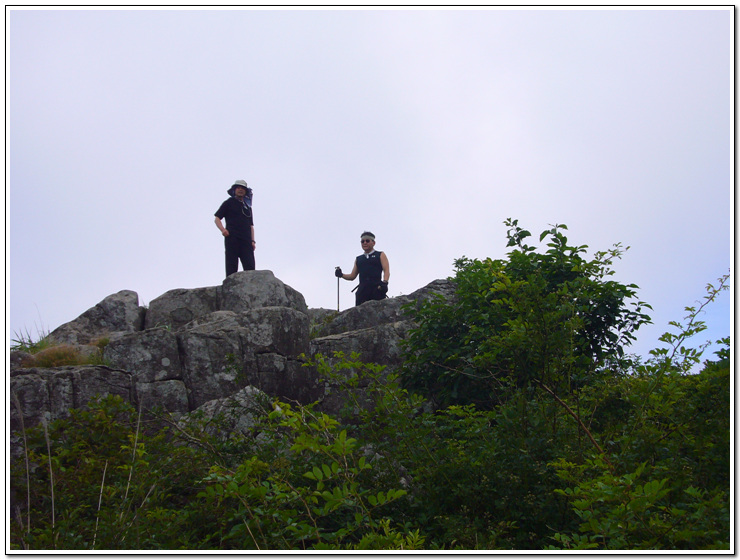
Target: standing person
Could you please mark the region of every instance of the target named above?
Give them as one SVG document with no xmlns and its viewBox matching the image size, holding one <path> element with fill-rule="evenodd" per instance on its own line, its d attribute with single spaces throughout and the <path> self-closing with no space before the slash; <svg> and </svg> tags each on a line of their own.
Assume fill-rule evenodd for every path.
<svg viewBox="0 0 740 560">
<path fill-rule="evenodd" d="M 224 236 L 225 250 L 225 259 L 226 277 L 237 272 L 239 260 L 244 270 L 255 270 L 254 250 L 256 249 L 252 208 L 252 189 L 248 187 L 246 182 L 238 179 L 227 191 L 230 197 L 222 203 L 215 215 L 215 224 Z M 226 227 L 221 222 L 225 217 Z"/>
<path fill-rule="evenodd" d="M 388 289 L 388 283 L 390 275 L 389 261 L 384 252 L 375 251 L 375 235 L 367 231 L 361 234 L 361 246 L 364 253 L 356 258 L 352 272 L 344 275 L 340 267 L 336 267 L 335 272 L 336 277 L 351 281 L 359 275 L 360 281 L 356 295 L 356 305 L 358 306 L 367 301 L 385 299 Z"/>
</svg>

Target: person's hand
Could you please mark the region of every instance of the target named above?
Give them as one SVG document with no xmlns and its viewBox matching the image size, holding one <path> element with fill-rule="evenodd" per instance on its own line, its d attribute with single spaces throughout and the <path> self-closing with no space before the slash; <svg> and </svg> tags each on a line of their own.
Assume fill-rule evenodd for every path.
<svg viewBox="0 0 740 560">
<path fill-rule="evenodd" d="M 229 235 L 229 231 L 226 229 L 225 228 L 222 232 L 222 234 L 224 237 L 228 237 Z"/>
<path fill-rule="evenodd" d="M 388 291 L 388 282 L 382 280 L 378 286 L 378 290 L 384 295 L 386 295 Z"/>
<path fill-rule="evenodd" d="M 253 250 L 256 250 L 256 241 L 254 240 L 251 241 Z"/>
<path fill-rule="evenodd" d="M 337 278 L 341 278 L 343 275 L 342 271 L 340 267 L 336 267 L 335 270 L 335 275 Z"/>
</svg>

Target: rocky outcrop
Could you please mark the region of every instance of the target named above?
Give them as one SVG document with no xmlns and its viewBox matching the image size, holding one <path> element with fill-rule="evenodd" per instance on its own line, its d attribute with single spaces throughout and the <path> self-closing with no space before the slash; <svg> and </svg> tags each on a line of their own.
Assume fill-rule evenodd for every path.
<svg viewBox="0 0 740 560">
<path fill-rule="evenodd" d="M 403 312 L 403 307 L 410 304 L 417 304 L 432 297 L 436 294 L 448 299 L 454 296 L 454 285 L 448 280 L 437 280 L 410 294 L 377 301 L 369 301 L 360 306 L 351 308 L 337 315 L 331 321 L 326 321 L 318 329 L 318 336 L 332 335 L 365 329 L 406 320 L 406 316 Z"/>
<path fill-rule="evenodd" d="M 185 430 L 205 431 L 209 435 L 223 439 L 246 434 L 256 424 L 256 420 L 267 412 L 271 410 L 269 396 L 254 387 L 250 386 L 242 389 L 230 396 L 209 401 L 198 408 L 197 412 L 184 415 L 177 424 L 180 429 Z"/>
<path fill-rule="evenodd" d="M 34 368 L 11 371 L 10 429 L 12 433 L 21 428 L 21 421 L 26 428 L 39 423 L 43 417 L 52 420 L 68 417 L 70 409 L 83 407 L 97 395 L 116 394 L 128 401 L 135 401 L 131 373 L 113 369 L 106 366 L 65 366 L 57 368 Z"/>
<path fill-rule="evenodd" d="M 104 366 L 69 366 L 53 368 L 23 368 L 17 356 L 11 359 L 11 392 L 18 405 L 11 406 L 11 429 L 18 429 L 22 418 L 25 427 L 38 423 L 42 416 L 51 419 L 64 417 L 69 409 L 82 407 L 96 395 L 117 394 L 145 410 L 158 408 L 182 418 L 197 409 L 222 411 L 226 398 L 231 406 L 254 394 L 307 404 L 315 401 L 323 411 L 336 414 L 344 399 L 337 387 L 320 380 L 315 368 L 305 366 L 308 359 L 319 353 L 331 358 L 335 352 L 357 353 L 362 361 L 378 363 L 392 369 L 402 362 L 401 342 L 412 327 L 402 308 L 438 294 L 451 298 L 453 285 L 447 281 L 436 281 L 410 295 L 367 303 L 341 312 L 308 309 L 302 295 L 276 278 L 271 271 L 245 271 L 229 276 L 219 287 L 171 290 L 151 302 L 148 311 L 139 306 L 136 292 L 123 291 L 108 297 L 73 321 L 54 330 L 50 336 L 55 342 L 83 347 L 94 344 L 98 352 L 101 347 Z"/>
<path fill-rule="evenodd" d="M 323 320 L 314 326 L 315 337 L 310 341 L 310 356 L 323 355 L 330 364 L 336 361 L 332 357 L 339 351 L 348 359 L 355 353 L 361 362 L 378 364 L 386 367 L 385 373 L 394 371 L 403 362 L 403 351 L 402 344 L 413 324 L 404 310 L 408 307 L 418 306 L 421 302 L 436 297 L 447 299 L 454 297 L 454 286 L 450 280 L 437 280 L 411 294 L 378 301 L 370 301 L 332 316 L 328 314 L 317 314 Z M 325 382 L 319 401 L 319 408 L 333 414 L 338 414 L 345 404 L 348 397 L 338 382 Z M 362 392 L 364 388 L 361 383 L 355 390 Z M 346 375 L 353 375 L 352 370 L 345 370 Z M 357 401 L 363 401 L 362 396 L 355 395 Z"/>
<path fill-rule="evenodd" d="M 221 286 L 191 289 L 174 289 L 151 301 L 144 323 L 144 329 L 161 327 L 176 331 L 188 324 L 219 310 L 239 312 L 262 307 L 286 307 L 307 313 L 307 306 L 302 295 L 276 278 L 270 270 L 234 274 L 228 277 Z"/>
<path fill-rule="evenodd" d="M 220 309 L 225 309 L 237 312 L 263 307 L 286 307 L 307 314 L 307 307 L 303 295 L 274 277 L 271 271 L 253 271 L 245 274 L 233 274 L 226 278 L 222 286 L 220 297 Z"/>
<path fill-rule="evenodd" d="M 72 322 L 64 324 L 50 333 L 48 337 L 58 344 L 85 345 L 91 344 L 103 337 L 107 337 L 114 333 L 119 333 L 139 331 L 143 328 L 145 309 L 138 304 L 138 295 L 134 291 L 124 290 L 107 297 L 95 306 L 89 309 Z"/>
<path fill-rule="evenodd" d="M 171 290 L 151 301 L 145 317 L 144 329 L 150 329 L 159 327 L 176 330 L 198 318 L 219 310 L 219 301 L 220 287 L 207 287 L 192 289 L 177 289 Z"/>
<path fill-rule="evenodd" d="M 252 385 L 276 397 L 303 401 L 311 398 L 311 380 L 300 379 L 300 356 L 308 352 L 308 315 L 287 307 L 263 307 L 241 312 L 220 312 L 200 320 L 196 326 L 182 330 L 177 336 L 184 379 L 190 391 L 190 410 L 196 408 L 207 401 L 226 396 L 247 385 Z"/>
</svg>

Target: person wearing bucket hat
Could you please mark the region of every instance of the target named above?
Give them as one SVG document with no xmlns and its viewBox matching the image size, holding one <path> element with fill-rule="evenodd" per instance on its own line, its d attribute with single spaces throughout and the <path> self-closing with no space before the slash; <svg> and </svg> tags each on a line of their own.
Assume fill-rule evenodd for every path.
<svg viewBox="0 0 740 560">
<path fill-rule="evenodd" d="M 224 201 L 215 214 L 215 224 L 221 232 L 224 238 L 225 250 L 225 259 L 226 277 L 238 271 L 239 260 L 244 270 L 255 270 L 254 252 L 256 248 L 252 207 L 252 199 L 253 193 L 244 180 L 236 180 L 227 191 L 230 198 Z M 226 226 L 221 222 L 224 218 L 226 222 Z"/>
<path fill-rule="evenodd" d="M 335 267 L 335 277 L 353 281 L 359 274 L 360 280 L 356 294 L 356 307 L 370 300 L 381 300 L 386 298 L 390 273 L 389 262 L 386 254 L 375 250 L 375 237 L 373 233 L 366 231 L 361 234 L 361 246 L 363 250 L 363 254 L 356 257 L 352 272 L 344 275 L 340 267 Z"/>
</svg>

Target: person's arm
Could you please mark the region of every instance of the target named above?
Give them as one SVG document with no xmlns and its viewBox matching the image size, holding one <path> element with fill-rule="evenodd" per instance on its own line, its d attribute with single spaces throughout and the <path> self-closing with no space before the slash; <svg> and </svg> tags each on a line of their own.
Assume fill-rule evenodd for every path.
<svg viewBox="0 0 740 560">
<path fill-rule="evenodd" d="M 390 276 L 390 270 L 388 258 L 384 252 L 381 252 L 380 258 L 383 271 L 383 281 L 388 283 Z"/>
<path fill-rule="evenodd" d="M 251 232 L 252 246 L 253 250 L 256 249 L 255 233 L 254 229 L 254 225 L 252 225 L 251 228 Z"/>
<path fill-rule="evenodd" d="M 342 277 L 343 279 L 351 281 L 355 279 L 358 275 L 359 273 L 358 268 L 356 262 L 355 263 L 351 273 L 347 274 L 343 274 Z"/>
<path fill-rule="evenodd" d="M 227 229 L 223 226 L 221 219 L 216 216 L 214 221 L 216 225 L 221 232 L 224 237 L 228 237 L 229 233 Z"/>
</svg>

